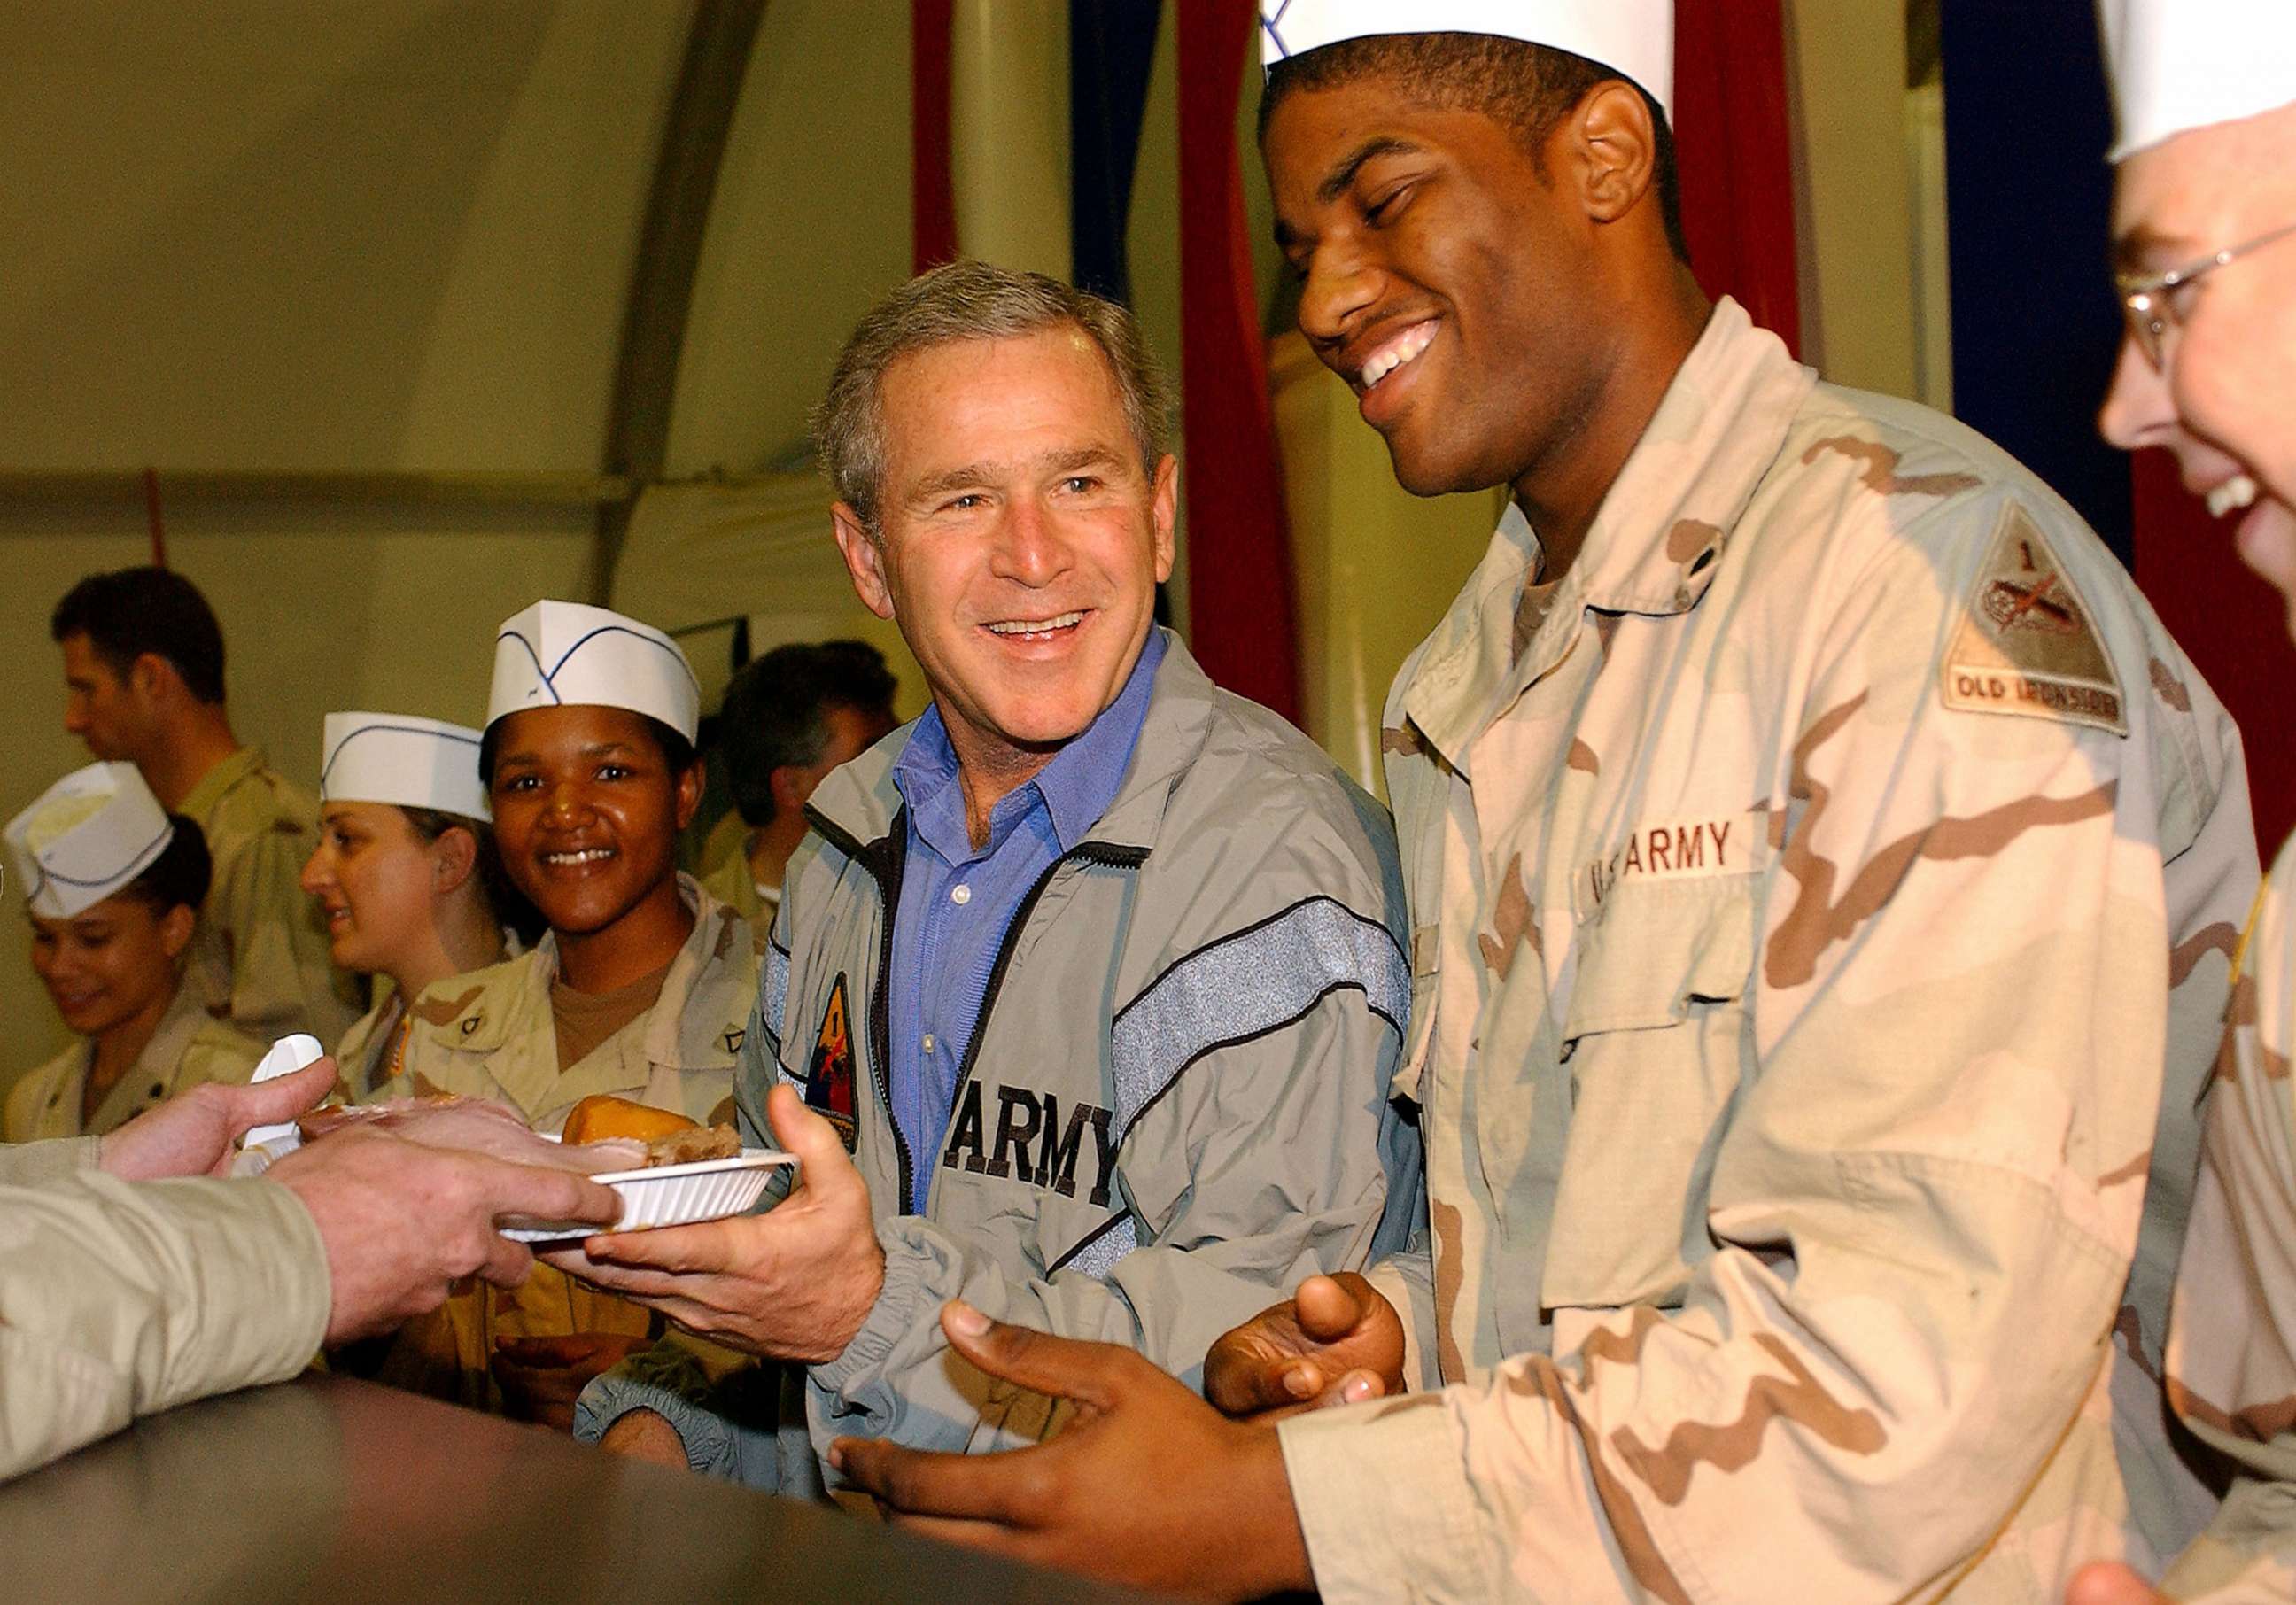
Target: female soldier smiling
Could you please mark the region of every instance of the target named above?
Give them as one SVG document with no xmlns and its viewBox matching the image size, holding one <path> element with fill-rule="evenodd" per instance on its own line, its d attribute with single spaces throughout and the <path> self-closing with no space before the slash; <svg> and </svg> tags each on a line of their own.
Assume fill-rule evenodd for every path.
<svg viewBox="0 0 2296 1605">
<path fill-rule="evenodd" d="M 557 1134 L 576 1101 L 611 1093 L 708 1123 L 730 1119 L 733 1065 L 756 993 L 756 949 L 748 923 L 676 869 L 676 839 L 698 807 L 703 777 L 693 745 L 698 722 L 699 687 L 679 647 L 659 631 L 604 610 L 545 600 L 502 626 L 480 763 L 504 872 L 549 926 L 533 952 L 435 987 L 417 1007 L 398 1073 L 376 1090 L 382 1098 L 439 1092 L 495 1099 L 516 1108 L 537 1130 Z M 648 1313 L 541 1268 L 514 1294 L 484 1288 L 406 1333 L 389 1375 L 439 1391 L 440 1366 L 452 1364 L 449 1395 L 563 1426 L 583 1383 L 650 1332 Z"/>
</svg>

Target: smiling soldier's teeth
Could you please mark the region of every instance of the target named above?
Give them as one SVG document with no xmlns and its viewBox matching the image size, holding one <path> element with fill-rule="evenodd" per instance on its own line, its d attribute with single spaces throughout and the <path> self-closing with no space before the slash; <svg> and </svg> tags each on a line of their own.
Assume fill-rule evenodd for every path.
<svg viewBox="0 0 2296 1605">
<path fill-rule="evenodd" d="M 2258 486 L 2250 476 L 2242 473 L 2220 484 L 2208 493 L 2206 503 L 2210 517 L 2222 518 L 2228 512 L 2251 506 L 2258 495 Z"/>
<path fill-rule="evenodd" d="M 554 864 L 575 864 L 603 861 L 613 856 L 611 849 L 599 848 L 570 852 L 548 853 L 545 855 L 545 862 Z"/>
<path fill-rule="evenodd" d="M 1080 611 L 1072 611 L 1044 620 L 1009 620 L 992 623 L 987 626 L 991 632 L 1003 635 L 1048 635 L 1056 630 L 1071 627 L 1080 623 L 1085 615 Z"/>
<path fill-rule="evenodd" d="M 1434 331 L 1431 323 L 1408 334 L 1393 345 L 1374 355 L 1365 365 L 1360 375 L 1360 381 L 1366 389 L 1374 387 L 1397 368 L 1410 361 L 1423 351 L 1431 340 Z"/>
</svg>

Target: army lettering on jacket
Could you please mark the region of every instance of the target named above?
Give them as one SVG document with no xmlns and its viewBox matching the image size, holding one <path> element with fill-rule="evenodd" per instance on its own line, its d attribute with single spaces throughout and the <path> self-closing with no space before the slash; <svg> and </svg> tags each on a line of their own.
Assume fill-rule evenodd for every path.
<svg viewBox="0 0 2296 1605">
<path fill-rule="evenodd" d="M 2187 1542 L 2211 1503 L 2167 1441 L 2155 1384 L 2198 1137 L 2194 1111 L 2213 1056 L 2233 947 L 2257 882 L 2243 769 L 2233 725 L 2108 553 L 2062 503 L 1997 448 L 1941 415 L 1821 384 L 1725 300 L 1604 501 L 1578 562 L 1547 592 L 1529 591 L 1537 541 L 1517 513 L 1390 694 L 1383 741 L 1414 914 L 1414 1030 L 1397 1088 L 1423 1109 L 1433 1241 L 1374 1276 L 1406 1318 L 1423 1393 L 1286 1421 L 1280 1430 L 1318 1585 L 1326 1601 L 1751 1601 L 1793 1592 L 1833 1605 L 1914 1598 L 2056 1602 L 2078 1563 L 2121 1554 L 2152 1568 Z"/>
<path fill-rule="evenodd" d="M 94 1052 L 92 1041 L 77 1041 L 53 1060 L 24 1074 L 10 1090 L 6 1102 L 4 1136 L 12 1143 L 109 1133 L 144 1110 L 204 1082 L 245 1082 L 263 1051 L 243 1036 L 209 1016 L 197 987 L 186 977 L 136 1060 L 107 1092 L 91 1119 L 83 1126 L 81 1116 Z"/>
<path fill-rule="evenodd" d="M 2175 1298 L 2166 1371 L 2169 1397 L 2188 1427 L 2229 1458 L 2235 1470 L 2234 1483 L 2217 1519 L 2163 1580 L 2174 1597 L 2217 1605 L 2281 1605 L 2296 1596 L 2296 1102 L 2292 1102 L 2291 1058 L 2296 1037 L 2296 840 L 2284 847 L 2257 907 L 2227 1014 L 2226 1036 L 2206 1117 L 2201 1172 Z"/>
<path fill-rule="evenodd" d="M 935 1314 L 951 1297 L 1037 1330 L 1126 1344 L 1193 1382 L 1210 1340 L 1316 1272 L 1357 1267 L 1409 1237 L 1419 1196 L 1417 1140 L 1386 1098 L 1407 1005 L 1399 883 L 1385 815 L 1300 733 L 1265 709 L 1216 689 L 1175 638 L 1157 670 L 1146 719 L 1115 802 L 1021 901 L 996 960 L 946 1134 L 931 1150 L 911 1151 L 889 1113 L 886 971 L 904 842 L 892 740 L 831 775 L 811 800 L 815 831 L 790 865 L 737 1093 L 753 1142 L 771 1085 L 787 1079 L 847 1134 L 869 1187 L 887 1265 L 882 1294 L 847 1352 L 783 1389 L 766 1372 L 713 1394 L 676 1349 L 658 1349 L 586 1391 L 577 1435 L 594 1437 L 627 1408 L 654 1407 L 678 1426 L 695 1467 L 795 1491 L 819 1478 L 814 1454 L 838 1434 L 883 1435 L 916 1446 L 985 1450 L 1041 1436 L 1052 1420 L 1046 1401 L 988 1382 L 950 1357 Z M 920 1172 L 929 1176 L 922 1217 L 899 1213 Z"/>
<path fill-rule="evenodd" d="M 316 904 L 299 887 L 300 871 L 316 843 L 317 804 L 266 766 L 260 749 L 243 748 L 209 770 L 176 810 L 201 825 L 212 860 L 212 878 L 186 975 L 209 1011 L 266 1049 L 280 1036 L 306 1031 L 326 1044 L 337 1041 L 359 1012 L 358 988 L 351 977 L 333 968 L 325 928 Z"/>
</svg>

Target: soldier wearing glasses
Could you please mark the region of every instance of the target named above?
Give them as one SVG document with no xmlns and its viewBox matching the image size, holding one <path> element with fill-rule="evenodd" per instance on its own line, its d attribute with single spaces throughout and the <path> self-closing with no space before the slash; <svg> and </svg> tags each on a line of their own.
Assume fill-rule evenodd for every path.
<svg viewBox="0 0 2296 1605">
<path fill-rule="evenodd" d="M 2120 119 L 2114 235 L 2128 330 L 2101 427 L 2118 446 L 2172 450 L 2187 487 L 2228 522 L 2241 558 L 2288 597 L 2296 632 L 2296 8 L 2281 0 L 2106 0 L 2103 18 Z M 2229 1457 L 2237 1472 L 2222 1511 L 2154 1593 L 2124 1567 L 2097 1567 L 2070 1594 L 2076 1605 L 2125 1605 L 2171 1597 L 2234 1605 L 2296 1598 L 2296 1114 L 2289 1071 L 2296 1029 L 2296 842 L 2283 848 L 2249 926 L 2228 1016 L 2229 1040 L 2208 1107 L 2200 1175 L 2174 1303 L 2165 1376 L 2169 1401 L 2188 1427 Z M 2253 740 L 2284 740 L 2281 732 L 2251 731 Z"/>
</svg>

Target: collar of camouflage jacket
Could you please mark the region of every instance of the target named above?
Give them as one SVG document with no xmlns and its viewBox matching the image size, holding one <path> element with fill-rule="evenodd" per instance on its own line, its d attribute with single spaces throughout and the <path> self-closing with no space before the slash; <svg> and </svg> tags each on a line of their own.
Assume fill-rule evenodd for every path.
<svg viewBox="0 0 2296 1605">
<path fill-rule="evenodd" d="M 1694 609 L 1720 568 L 1731 532 L 1772 465 L 1816 376 L 1793 360 L 1775 335 L 1755 326 L 1734 299 L 1720 300 L 1602 504 L 1578 561 L 1558 585 L 1536 627 L 1526 630 L 1518 608 L 1535 564 L 1538 540 L 1518 509 L 1510 504 L 1476 573 L 1429 640 L 1401 699 L 1403 711 L 1453 766 L 1464 771 L 1466 748 L 1513 690 L 1538 678 L 1566 655 L 1585 611 L 1669 616 Z"/>
<path fill-rule="evenodd" d="M 710 896 L 692 876 L 678 874 L 680 895 L 695 915 L 695 925 L 669 967 L 659 998 L 648 1014 L 643 1040 L 646 1066 L 686 1071 L 731 1068 L 754 995 L 754 943 L 738 913 Z M 532 953 L 488 970 L 491 984 L 471 985 L 476 978 L 450 978 L 426 989 L 415 1011 L 425 1029 L 443 1044 L 460 1052 L 489 1054 L 529 1036 L 554 1041 L 549 992 L 557 971 L 555 936 L 546 933 Z M 511 1085 L 517 1069 L 506 1064 L 496 1077 L 513 1096 L 540 1108 L 559 1074 L 554 1052 L 532 1064 L 539 1084 L 531 1087 Z"/>
<path fill-rule="evenodd" d="M 1088 834 L 1093 842 L 1149 850 L 1154 844 L 1173 786 L 1202 750 L 1218 691 L 1176 635 L 1164 631 L 1165 654 L 1155 673 L 1151 700 L 1132 760 L 1115 798 Z M 895 741 L 885 741 L 833 773 L 819 785 L 808 804 L 808 813 L 830 832 L 866 847 L 890 836 L 902 801 L 892 774 L 914 729 L 914 723 Z"/>
</svg>

